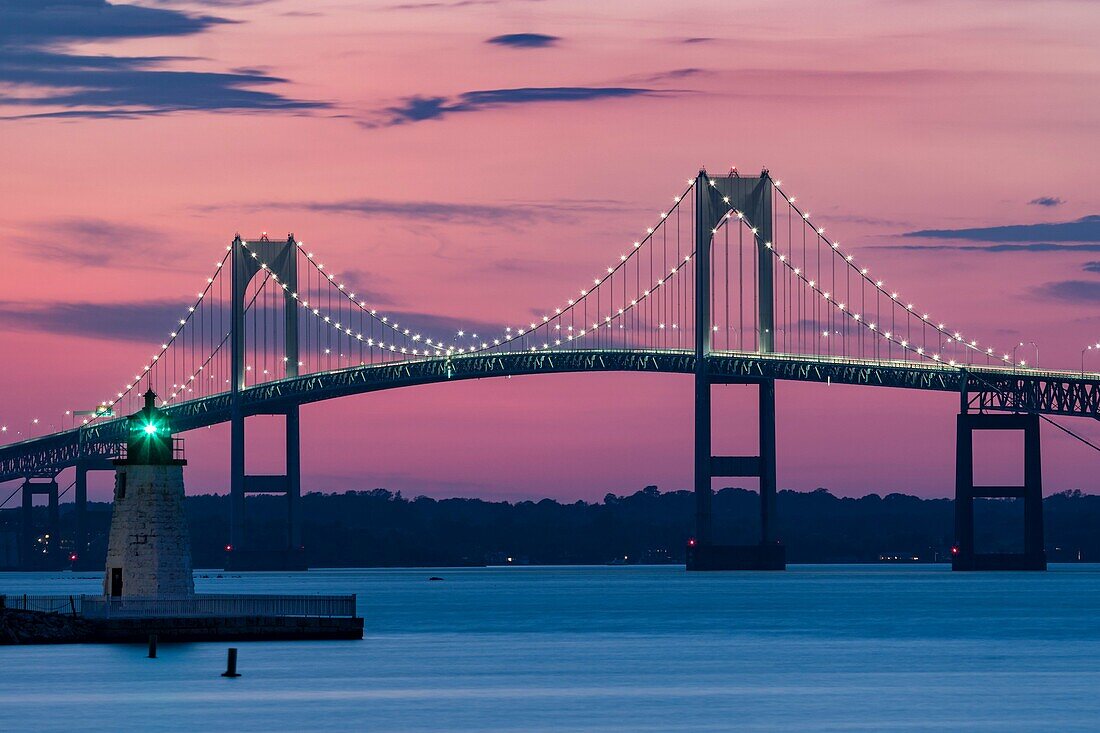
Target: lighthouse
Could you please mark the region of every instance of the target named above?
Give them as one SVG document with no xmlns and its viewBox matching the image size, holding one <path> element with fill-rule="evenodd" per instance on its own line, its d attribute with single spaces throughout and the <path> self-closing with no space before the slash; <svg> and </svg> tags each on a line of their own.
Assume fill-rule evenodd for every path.
<svg viewBox="0 0 1100 733">
<path fill-rule="evenodd" d="M 183 470 L 186 461 L 176 457 L 175 444 L 169 419 L 163 410 L 156 407 L 156 395 L 151 389 L 144 394 L 144 407 L 127 419 L 126 457 L 115 460 L 116 472 L 113 509 L 103 589 L 105 596 L 116 598 L 178 598 L 193 595 L 194 589 L 190 544 L 183 504 L 184 493 Z"/>
</svg>

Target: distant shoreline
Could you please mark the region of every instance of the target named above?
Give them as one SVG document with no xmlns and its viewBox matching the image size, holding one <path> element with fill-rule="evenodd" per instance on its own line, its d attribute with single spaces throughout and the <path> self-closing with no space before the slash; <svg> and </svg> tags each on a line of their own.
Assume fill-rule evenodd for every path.
<svg viewBox="0 0 1100 733">
<path fill-rule="evenodd" d="M 329 494 L 307 493 L 301 499 L 303 550 L 308 568 L 438 568 L 512 566 L 682 565 L 694 525 L 694 494 L 688 491 L 661 492 L 653 486 L 628 495 L 607 494 L 602 501 L 563 503 L 553 500 L 511 502 L 456 498 L 452 499 L 410 498 L 382 489 Z M 780 491 L 777 499 L 780 535 L 790 564 L 931 564 L 947 562 L 954 539 L 954 505 L 950 499 L 927 499 L 901 494 L 841 498 L 823 489 L 811 492 Z M 1100 497 L 1070 490 L 1044 498 L 1046 553 L 1051 564 L 1100 561 Z M 195 566 L 214 572 L 225 564 L 230 500 L 224 495 L 197 495 L 185 499 Z M 721 542 L 752 542 L 757 530 L 758 505 L 756 491 L 730 487 L 715 492 L 713 506 L 716 534 Z M 1023 509 L 1011 500 L 988 500 L 976 508 L 977 543 L 987 551 L 1012 551 Z M 249 496 L 247 535 L 253 547 L 273 547 L 285 534 L 285 505 L 278 496 Z M 78 570 L 90 572 L 103 561 L 111 504 L 89 504 L 90 549 Z M 18 509 L 0 511 L 0 567 L 13 567 L 2 555 L 5 544 L 13 546 L 20 518 Z M 73 510 L 69 503 L 61 511 L 61 537 L 72 536 Z"/>
</svg>

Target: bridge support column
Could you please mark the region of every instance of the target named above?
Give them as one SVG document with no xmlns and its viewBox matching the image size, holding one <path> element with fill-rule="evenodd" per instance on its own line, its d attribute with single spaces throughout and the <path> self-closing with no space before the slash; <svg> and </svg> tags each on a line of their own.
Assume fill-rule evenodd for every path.
<svg viewBox="0 0 1100 733">
<path fill-rule="evenodd" d="M 244 500 L 245 496 L 244 486 L 245 482 L 245 442 L 244 417 L 239 409 L 233 409 L 231 416 L 231 469 L 230 492 L 230 526 L 228 552 L 242 551 L 245 544 L 244 536 L 245 518 Z"/>
<path fill-rule="evenodd" d="M 284 475 L 247 474 L 245 468 L 245 421 L 243 417 L 232 419 L 231 435 L 232 467 L 230 544 L 226 554 L 225 570 L 306 570 L 301 539 L 300 498 L 300 435 L 299 408 L 295 405 L 284 413 L 285 418 L 286 470 Z M 286 498 L 286 533 L 282 547 L 262 548 L 251 546 L 245 538 L 245 499 L 248 494 L 283 494 Z"/>
<path fill-rule="evenodd" d="M 287 486 L 287 546 L 292 551 L 302 551 L 300 505 L 300 431 L 299 406 L 296 405 L 286 412 L 286 464 Z"/>
<path fill-rule="evenodd" d="M 102 558 L 94 558 L 90 546 L 87 494 L 88 486 L 88 473 L 97 470 L 114 472 L 115 468 L 111 460 L 100 458 L 85 458 L 76 463 L 74 484 L 75 516 L 72 552 L 76 557 L 70 562 L 73 570 L 99 570 L 103 569 Z"/>
<path fill-rule="evenodd" d="M 697 383 L 696 402 L 695 490 L 697 502 L 697 536 L 689 541 L 687 551 L 687 570 L 785 570 L 785 547 L 779 542 L 776 511 L 775 389 L 774 380 L 721 380 L 705 379 L 702 385 Z M 759 397 L 758 408 L 759 454 L 754 456 L 712 456 L 711 413 L 711 388 L 713 384 L 755 384 L 758 388 Z M 715 543 L 711 506 L 713 494 L 712 477 L 754 477 L 759 479 L 760 523 L 760 540 L 758 544 L 744 545 L 724 545 Z"/>
<path fill-rule="evenodd" d="M 60 548 L 59 498 L 58 485 L 55 479 L 36 480 L 27 477 L 22 485 L 21 533 L 20 542 L 20 566 L 22 570 L 37 570 L 58 569 L 62 567 Z M 48 497 L 47 520 L 41 534 L 38 533 L 34 519 L 33 497 L 37 495 L 44 495 Z"/>
<path fill-rule="evenodd" d="M 74 493 L 75 507 L 75 527 L 73 549 L 73 554 L 76 558 L 73 562 L 74 567 L 83 561 L 87 553 L 87 476 L 89 468 L 84 462 L 76 464 L 75 473 Z"/>
<path fill-rule="evenodd" d="M 956 543 L 952 550 L 952 570 L 1046 570 L 1046 558 L 1044 545 L 1040 432 L 1039 416 L 1035 414 L 998 414 L 961 412 L 957 419 L 955 526 Z M 976 486 L 974 482 L 973 461 L 973 433 L 980 430 L 1018 430 L 1024 433 L 1024 480 L 1022 486 Z M 1024 501 L 1023 553 L 979 553 L 975 551 L 974 532 L 974 500 L 981 498 L 1018 498 Z"/>
<path fill-rule="evenodd" d="M 770 546 L 779 544 L 777 521 L 776 495 L 777 491 L 776 462 L 775 380 L 766 380 L 759 383 L 759 417 L 760 471 L 759 476 L 761 524 L 761 545 Z M 785 553 L 781 562 L 785 568 Z"/>
<path fill-rule="evenodd" d="M 300 439 L 299 406 L 294 404 L 273 414 L 285 415 L 286 455 L 286 475 L 247 475 L 245 461 L 245 409 L 241 393 L 247 388 L 245 356 L 245 317 L 247 288 L 263 266 L 279 278 L 284 290 L 284 327 L 283 362 L 287 379 L 298 376 L 299 362 L 297 285 L 297 243 L 292 233 L 283 241 L 271 241 L 265 237 L 247 242 L 238 236 L 232 242 L 233 304 L 231 351 L 231 436 L 230 537 L 226 555 L 226 570 L 306 570 L 301 538 L 300 501 Z M 250 493 L 285 493 L 287 502 L 287 529 L 280 548 L 264 549 L 252 546 L 245 534 L 245 496 Z"/>
<path fill-rule="evenodd" d="M 712 438 L 711 385 L 710 379 L 697 377 L 695 386 L 694 469 L 694 490 L 696 502 L 696 534 L 689 542 L 689 554 L 693 547 L 708 546 L 713 542 L 713 526 L 712 507 L 713 499 L 712 476 L 710 469 Z M 688 565 L 690 570 L 692 564 L 689 558 Z"/>
<path fill-rule="evenodd" d="M 34 540 L 33 536 L 35 527 L 33 513 L 33 498 L 34 494 L 29 480 L 25 480 L 21 488 L 21 528 L 19 540 L 19 566 L 21 570 L 31 570 L 35 568 L 36 554 L 34 550 Z"/>
</svg>

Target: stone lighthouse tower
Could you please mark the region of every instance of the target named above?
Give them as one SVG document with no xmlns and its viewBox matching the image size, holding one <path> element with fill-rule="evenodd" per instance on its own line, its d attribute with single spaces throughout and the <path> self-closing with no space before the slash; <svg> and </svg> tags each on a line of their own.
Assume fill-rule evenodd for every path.
<svg viewBox="0 0 1100 733">
<path fill-rule="evenodd" d="M 155 406 L 156 394 L 150 389 L 145 395 L 144 408 L 128 418 L 127 457 L 116 460 L 116 479 L 113 510 L 104 581 L 104 595 L 113 597 L 173 598 L 192 595 L 194 591 L 190 545 L 183 505 L 184 492 L 183 473 L 184 460 L 174 457 L 172 429 L 166 414 Z"/>
</svg>

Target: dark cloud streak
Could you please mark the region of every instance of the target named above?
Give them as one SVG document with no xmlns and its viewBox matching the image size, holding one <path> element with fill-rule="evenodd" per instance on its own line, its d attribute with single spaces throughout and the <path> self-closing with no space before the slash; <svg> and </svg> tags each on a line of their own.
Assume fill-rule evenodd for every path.
<svg viewBox="0 0 1100 733">
<path fill-rule="evenodd" d="M 878 247 L 878 249 L 894 249 L 914 251 L 949 251 L 994 253 L 1015 252 L 1063 252 L 1067 251 L 1087 253 L 1100 252 L 1100 243 L 1091 244 L 1087 243 L 1076 243 L 1029 242 L 1021 243 L 980 245 L 970 244 L 937 244 L 931 245 L 917 244 L 887 245 Z"/>
<path fill-rule="evenodd" d="M 902 236 L 909 237 L 966 240 L 990 242 L 1100 242 L 1100 215 L 1089 215 L 1073 221 L 1030 224 L 1023 224 L 976 228 L 952 229 L 933 229 L 908 232 Z"/>
<path fill-rule="evenodd" d="M 7 330 L 41 332 L 85 338 L 128 342 L 161 343 L 172 326 L 186 310 L 186 305 L 178 301 L 152 301 L 119 303 L 57 302 L 30 304 L 0 300 L 0 325 Z"/>
<path fill-rule="evenodd" d="M 536 48 L 544 48 L 556 45 L 561 40 L 558 36 L 536 33 L 513 33 L 495 36 L 487 39 L 485 43 L 513 48 L 527 49 Z"/>
<path fill-rule="evenodd" d="M 35 258 L 60 262 L 70 266 L 94 267 L 115 267 L 128 264 L 139 264 L 162 263 L 164 258 L 153 258 L 148 256 L 155 248 L 155 242 L 163 240 L 163 235 L 145 227 L 91 218 L 74 218 L 39 224 L 29 233 L 16 237 L 15 241 L 22 251 Z"/>
<path fill-rule="evenodd" d="M 581 201 L 566 199 L 535 202 L 517 201 L 494 204 L 401 201 L 371 198 L 327 201 L 263 202 L 233 206 L 238 209 L 263 210 L 290 208 L 326 213 L 346 214 L 364 217 L 373 217 L 462 224 L 474 224 L 499 221 L 526 222 L 542 220 L 562 220 L 578 214 L 597 213 L 623 210 L 623 202 L 608 200 Z"/>
<path fill-rule="evenodd" d="M 340 279 L 346 287 L 346 291 L 355 294 L 355 299 L 369 304 L 373 306 L 389 306 L 395 304 L 395 299 L 375 288 L 380 284 L 388 281 L 388 279 L 362 269 L 351 269 L 340 272 Z"/>
<path fill-rule="evenodd" d="M 152 0 L 153 4 L 164 5 L 199 5 L 212 7 L 227 8 L 247 7 L 271 2 L 273 0 Z"/>
<path fill-rule="evenodd" d="M 218 17 L 185 13 L 174 10 L 133 5 L 116 5 L 100 0 L 0 0 L 0 46 L 14 46 L 30 48 L 65 42 L 188 35 L 203 31 L 212 26 L 232 22 Z"/>
<path fill-rule="evenodd" d="M 1066 280 L 1046 283 L 1034 289 L 1034 294 L 1040 298 L 1070 303 L 1085 304 L 1091 304 L 1100 303 L 1100 281 L 1094 280 L 1085 281 L 1081 280 Z"/>
<path fill-rule="evenodd" d="M 364 123 L 365 127 L 390 126 L 439 119 L 452 113 L 469 112 L 525 104 L 555 102 L 582 102 L 621 98 L 659 95 L 668 93 L 652 89 L 632 87 L 527 87 L 521 88 L 471 91 L 463 93 L 456 97 L 434 97 L 416 96 L 405 98 L 401 104 L 383 110 L 383 121 L 379 123 Z"/>
<path fill-rule="evenodd" d="M 454 9 L 501 4 L 509 0 L 430 0 L 425 2 L 415 2 L 396 4 L 388 6 L 383 9 L 392 10 L 427 10 Z M 529 2 L 538 2 L 541 0 L 526 0 Z"/>
<path fill-rule="evenodd" d="M 712 75 L 715 72 L 705 69 L 692 67 L 688 67 L 633 76 L 628 78 L 630 83 L 656 83 L 683 79 L 693 77 Z"/>
<path fill-rule="evenodd" d="M 0 119 L 56 118 L 124 118 L 194 110 L 209 111 L 301 111 L 328 107 L 328 103 L 295 99 L 257 88 L 285 83 L 286 79 L 254 71 L 223 73 L 167 69 L 166 64 L 187 60 L 169 56 L 133 57 L 74 55 L 61 50 L 67 43 L 98 42 L 146 37 L 172 37 L 196 34 L 233 21 L 208 15 L 198 15 L 172 9 L 112 4 L 103 0 L 44 0 L 40 2 L 0 0 L 0 84 L 27 91 L 18 96 L 10 92 L 0 98 L 0 108 L 48 108 L 44 111 L 22 111 L 4 115 Z"/>
<path fill-rule="evenodd" d="M 133 302 L 72 302 L 28 303 L 0 300 L 0 327 L 10 331 L 45 333 L 99 340 L 155 345 L 161 343 L 187 307 L 181 301 L 149 300 Z M 466 337 L 457 339 L 460 345 L 468 345 L 473 333 L 490 340 L 504 332 L 503 326 L 473 319 L 446 316 L 414 311 L 386 310 L 390 322 L 428 337 L 449 340 L 456 337 L 459 330 L 465 331 Z M 307 320 L 302 320 L 302 326 L 306 328 Z"/>
</svg>

